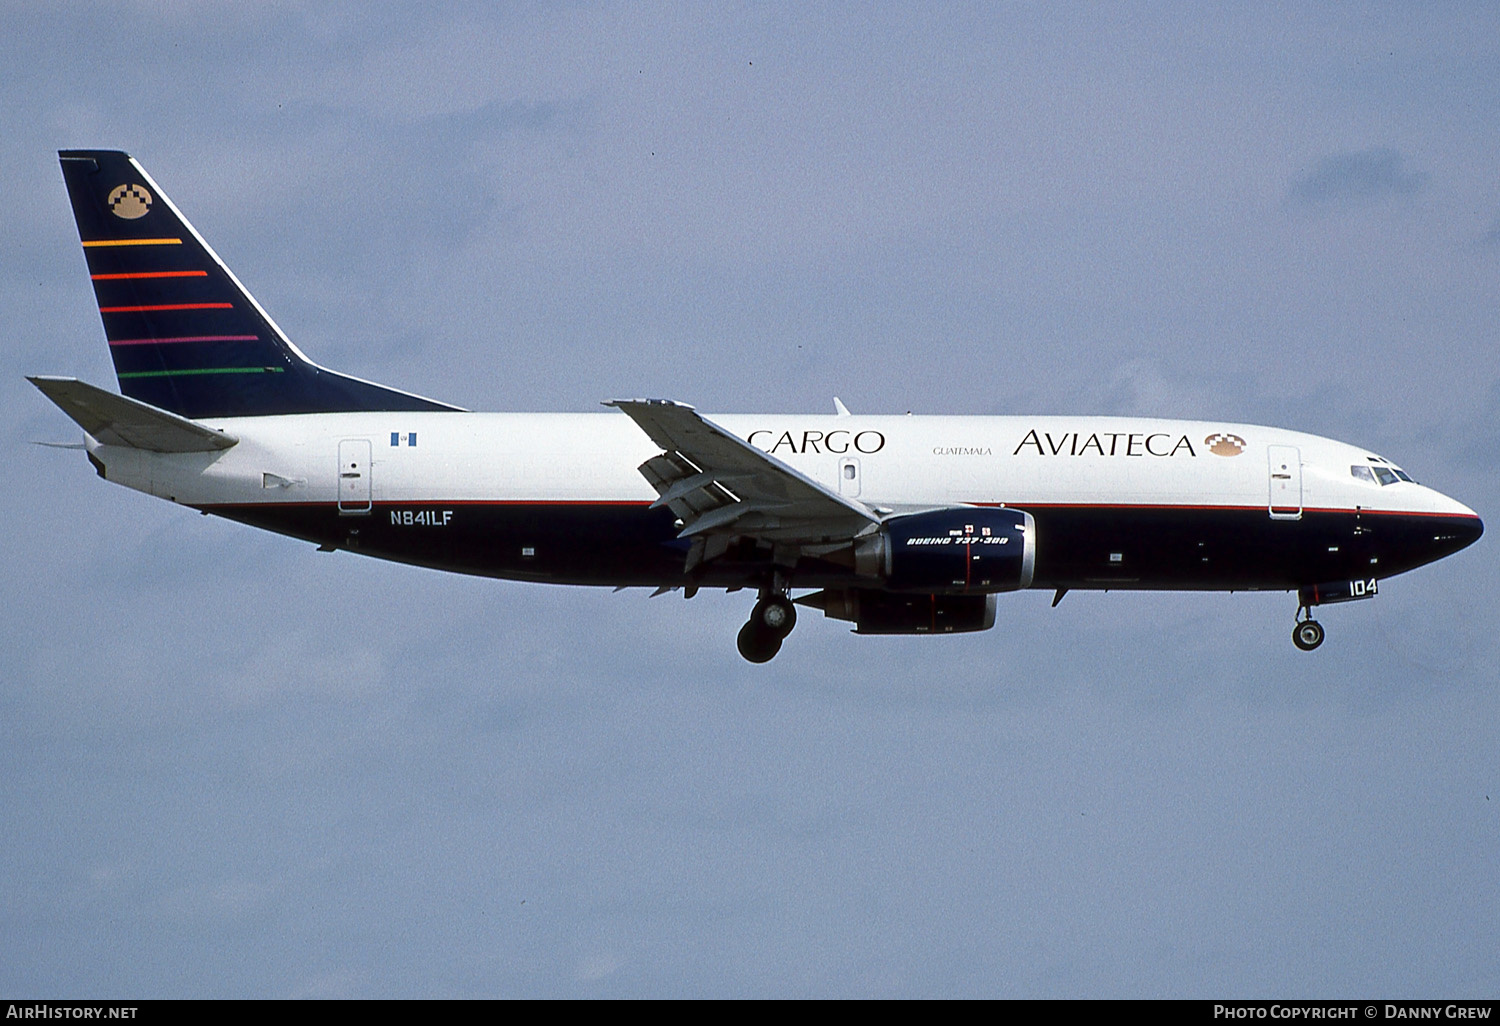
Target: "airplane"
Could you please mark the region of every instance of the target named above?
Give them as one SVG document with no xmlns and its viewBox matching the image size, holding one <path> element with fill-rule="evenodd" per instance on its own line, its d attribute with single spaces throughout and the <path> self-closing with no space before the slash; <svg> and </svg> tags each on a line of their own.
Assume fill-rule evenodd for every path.
<svg viewBox="0 0 1500 1026">
<path fill-rule="evenodd" d="M 1026 589 L 1052 590 L 1054 607 L 1071 590 L 1296 591 L 1293 644 L 1310 652 L 1325 640 L 1315 607 L 1374 597 L 1386 579 L 1458 552 L 1483 534 L 1480 516 L 1365 448 L 1295 431 L 1239 423 L 1093 416 L 856 416 L 836 398 L 834 414 L 703 416 L 689 405 L 666 399 L 613 399 L 596 413 L 479 413 L 325 369 L 295 347 L 143 168 L 123 151 L 63 150 L 59 156 L 121 394 L 66 377 L 28 378 L 85 432 L 84 448 L 99 477 L 168 501 L 336 550 L 492 578 L 696 593 L 702 588 L 753 591 L 758 599 L 736 642 L 741 656 L 758 664 L 774 658 L 795 624 L 799 606 L 852 624 L 858 634 L 944 634 L 987 630 L 995 624 L 999 594 Z"/>
</svg>

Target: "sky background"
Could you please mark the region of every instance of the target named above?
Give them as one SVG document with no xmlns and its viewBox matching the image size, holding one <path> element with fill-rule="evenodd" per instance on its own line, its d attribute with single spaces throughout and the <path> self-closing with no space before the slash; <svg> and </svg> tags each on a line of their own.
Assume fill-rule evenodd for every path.
<svg viewBox="0 0 1500 1026">
<path fill-rule="evenodd" d="M 1500 8 L 1478 4 L 1419 5 L 213 4 L 0 4 L 0 166 L 8 212 L 0 252 L 0 524 L 0 997 L 912 996 L 1493 997 L 1500 989 L 1500 662 L 1494 540 L 1385 584 L 1377 600 L 1323 609 L 1328 642 L 1310 656 L 1292 648 L 1290 594 L 1004 596 L 994 631 L 955 638 L 858 638 L 809 611 L 774 662 L 752 667 L 734 651 L 745 594 L 658 597 L 468 579 L 336 553 L 210 518 L 99 481 L 80 454 L 30 445 L 78 433 L 22 376 L 50 372 L 116 387 L 56 159 L 58 148 L 124 148 L 136 156 L 304 352 L 336 369 L 482 410 L 588 410 L 613 396 L 671 396 L 714 412 L 829 412 L 834 394 L 858 412 L 1146 414 L 1274 424 L 1366 445 L 1493 520 L 1500 515 Z"/>
</svg>

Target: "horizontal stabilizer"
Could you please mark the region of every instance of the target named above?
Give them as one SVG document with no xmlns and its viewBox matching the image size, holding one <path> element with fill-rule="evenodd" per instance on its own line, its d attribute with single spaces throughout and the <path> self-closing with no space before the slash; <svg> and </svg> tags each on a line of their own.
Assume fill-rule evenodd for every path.
<svg viewBox="0 0 1500 1026">
<path fill-rule="evenodd" d="M 28 376 L 31 382 L 91 436 L 103 444 L 124 446 L 156 452 L 203 452 L 227 449 L 238 443 L 237 438 L 137 400 L 106 391 L 73 378 L 37 376 Z"/>
</svg>

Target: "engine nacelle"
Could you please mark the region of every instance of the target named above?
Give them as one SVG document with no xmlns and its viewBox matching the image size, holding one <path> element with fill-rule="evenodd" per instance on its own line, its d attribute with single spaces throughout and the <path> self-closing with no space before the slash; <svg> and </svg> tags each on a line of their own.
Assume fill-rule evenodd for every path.
<svg viewBox="0 0 1500 1026">
<path fill-rule="evenodd" d="M 1035 526 L 1031 514 L 1015 509 L 961 507 L 900 516 L 887 521 L 876 536 L 863 543 L 856 557 L 857 568 L 868 575 L 881 577 L 885 587 L 893 591 L 959 594 L 1004 592 L 1028 588 L 1033 581 L 1036 553 Z"/>
<path fill-rule="evenodd" d="M 899 594 L 873 589 L 842 589 L 824 591 L 800 600 L 802 604 L 820 606 L 827 617 L 854 622 L 858 634 L 915 634 L 972 632 L 986 630 L 993 626 L 996 618 L 996 599 L 993 594 L 957 595 Z"/>
</svg>

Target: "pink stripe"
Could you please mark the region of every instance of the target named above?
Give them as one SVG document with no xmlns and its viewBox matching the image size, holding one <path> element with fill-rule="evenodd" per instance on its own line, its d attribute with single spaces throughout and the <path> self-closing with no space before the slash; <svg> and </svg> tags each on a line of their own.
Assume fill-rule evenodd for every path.
<svg viewBox="0 0 1500 1026">
<path fill-rule="evenodd" d="M 101 314 L 105 313 L 128 312 L 151 312 L 212 309 L 233 309 L 233 304 L 225 302 L 204 303 L 136 305 L 99 307 Z"/>
<path fill-rule="evenodd" d="M 211 336 L 173 337 L 115 340 L 109 342 L 110 346 L 205 342 L 248 341 L 257 341 L 259 336 L 251 335 L 218 335 Z"/>
</svg>

